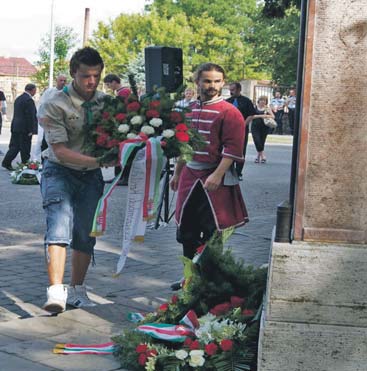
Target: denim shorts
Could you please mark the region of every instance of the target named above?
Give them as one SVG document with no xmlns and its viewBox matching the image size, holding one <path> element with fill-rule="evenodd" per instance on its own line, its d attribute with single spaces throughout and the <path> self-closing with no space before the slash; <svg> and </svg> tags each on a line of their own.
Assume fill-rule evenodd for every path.
<svg viewBox="0 0 367 371">
<path fill-rule="evenodd" d="M 103 193 L 104 183 L 101 170 L 99 169 L 84 171 L 74 170 L 53 162 L 46 160 L 44 161 L 41 182 L 41 192 L 43 200 L 43 207 L 46 213 L 47 228 L 45 236 L 45 246 L 54 245 L 69 246 L 74 249 L 92 255 L 96 239 L 89 236 L 92 226 L 95 212 L 98 201 Z"/>
</svg>

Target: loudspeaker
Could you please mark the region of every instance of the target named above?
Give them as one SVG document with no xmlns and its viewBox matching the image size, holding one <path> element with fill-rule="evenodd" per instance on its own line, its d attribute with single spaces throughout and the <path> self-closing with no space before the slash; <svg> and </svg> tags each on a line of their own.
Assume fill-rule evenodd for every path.
<svg viewBox="0 0 367 371">
<path fill-rule="evenodd" d="M 164 87 L 168 93 L 175 92 L 183 83 L 183 64 L 182 49 L 178 48 L 157 46 L 145 47 L 145 66 L 146 88 L 146 93 L 152 93 L 154 86 L 159 87 Z"/>
</svg>

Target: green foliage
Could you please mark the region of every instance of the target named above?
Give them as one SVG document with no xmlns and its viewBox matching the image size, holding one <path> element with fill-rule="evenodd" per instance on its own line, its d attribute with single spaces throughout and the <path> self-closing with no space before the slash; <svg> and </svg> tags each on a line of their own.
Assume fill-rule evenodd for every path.
<svg viewBox="0 0 367 371">
<path fill-rule="evenodd" d="M 56 25 L 54 35 L 54 76 L 51 77 L 54 82 L 56 76 L 62 73 L 68 76 L 68 70 L 69 64 L 68 59 L 69 53 L 76 44 L 78 39 L 77 35 L 72 28 Z M 40 90 L 42 90 L 48 86 L 49 82 L 50 52 L 50 35 L 48 32 L 41 40 L 41 44 L 38 51 L 39 59 L 36 63 L 38 69 L 37 73 L 33 76 Z"/>
<path fill-rule="evenodd" d="M 280 84 L 287 85 L 292 85 L 296 83 L 296 77 L 298 54 L 299 33 L 300 21 L 300 11 L 295 6 L 291 6 L 285 13 L 284 17 L 280 18 L 268 18 L 260 15 L 257 20 L 250 41 L 255 47 L 255 52 L 257 59 L 259 70 L 267 70 L 272 76 L 272 80 Z"/>
</svg>

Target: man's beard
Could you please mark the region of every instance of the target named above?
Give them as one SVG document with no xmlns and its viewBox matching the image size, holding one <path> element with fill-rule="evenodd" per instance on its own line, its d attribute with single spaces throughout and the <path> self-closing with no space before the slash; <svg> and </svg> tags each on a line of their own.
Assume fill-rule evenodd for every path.
<svg viewBox="0 0 367 371">
<path fill-rule="evenodd" d="M 207 98 L 211 99 L 216 96 L 220 96 L 221 94 L 222 89 L 216 90 L 218 89 L 213 88 L 209 88 L 202 91 L 202 96 Z"/>
</svg>

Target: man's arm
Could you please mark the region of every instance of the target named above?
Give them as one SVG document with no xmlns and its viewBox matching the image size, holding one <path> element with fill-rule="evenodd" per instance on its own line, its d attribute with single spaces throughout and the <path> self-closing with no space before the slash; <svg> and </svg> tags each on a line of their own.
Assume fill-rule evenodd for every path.
<svg viewBox="0 0 367 371">
<path fill-rule="evenodd" d="M 57 143 L 53 144 L 50 144 L 56 157 L 62 162 L 79 166 L 83 166 L 87 168 L 97 168 L 101 166 L 98 159 L 94 157 L 85 155 L 74 151 L 66 147 L 65 143 Z"/>
<path fill-rule="evenodd" d="M 179 159 L 176 165 L 174 173 L 170 181 L 170 186 L 173 191 L 177 191 L 180 175 L 185 164 L 185 162 Z"/>
</svg>

